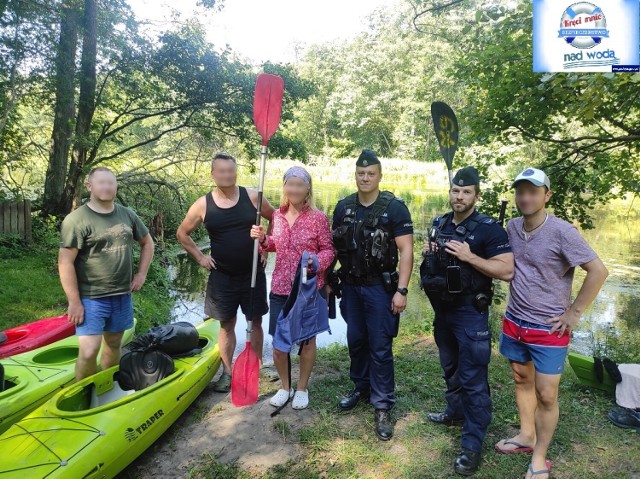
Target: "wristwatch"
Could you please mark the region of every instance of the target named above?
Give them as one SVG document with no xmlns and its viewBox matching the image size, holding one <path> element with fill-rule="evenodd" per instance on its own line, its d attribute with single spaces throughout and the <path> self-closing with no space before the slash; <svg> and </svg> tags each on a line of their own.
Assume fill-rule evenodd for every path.
<svg viewBox="0 0 640 479">
<path fill-rule="evenodd" d="M 408 292 L 408 288 L 399 288 L 398 287 L 397 292 L 404 296 L 407 296 Z"/>
</svg>

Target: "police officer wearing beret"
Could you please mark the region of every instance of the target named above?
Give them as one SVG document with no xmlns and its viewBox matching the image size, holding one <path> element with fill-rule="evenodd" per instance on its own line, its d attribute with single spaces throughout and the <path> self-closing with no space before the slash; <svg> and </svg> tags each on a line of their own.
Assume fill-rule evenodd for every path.
<svg viewBox="0 0 640 479">
<path fill-rule="evenodd" d="M 406 309 L 408 286 L 413 265 L 413 225 L 409 211 L 403 201 L 387 191 L 380 191 L 379 186 L 382 177 L 380 161 L 373 151 L 364 149 L 357 160 L 355 178 L 358 192 L 339 201 L 333 213 L 333 238 L 340 266 L 338 273 L 342 286 L 341 312 L 347 323 L 347 340 L 351 362 L 350 377 L 354 384 L 354 390 L 339 402 L 339 408 L 345 411 L 353 409 L 359 402 L 369 402 L 375 410 L 375 431 L 380 440 L 389 440 L 393 435 L 393 423 L 388 413 L 395 403 L 394 359 L 392 349 L 393 338 L 398 334 L 400 313 Z"/>
<path fill-rule="evenodd" d="M 445 395 L 447 405 L 443 412 L 426 414 L 431 422 L 446 425 L 463 425 L 461 450 L 454 463 L 455 473 L 468 476 L 475 473 L 480 465 L 482 444 L 492 417 L 492 406 L 488 382 L 488 368 L 491 352 L 491 337 L 488 325 L 488 307 L 492 298 L 492 279 L 511 280 L 514 270 L 514 259 L 505 230 L 493 219 L 476 211 L 475 206 L 480 196 L 478 171 L 471 166 L 458 171 L 454 177 L 449 192 L 449 200 L 452 211 L 434 220 L 425 249 L 420 273 L 422 285 L 434 309 L 434 335 L 447 388 Z"/>
</svg>

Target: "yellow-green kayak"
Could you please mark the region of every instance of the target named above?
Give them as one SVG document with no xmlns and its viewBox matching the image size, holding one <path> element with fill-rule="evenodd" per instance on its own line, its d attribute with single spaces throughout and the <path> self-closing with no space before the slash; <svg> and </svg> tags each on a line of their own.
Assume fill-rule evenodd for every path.
<svg viewBox="0 0 640 479">
<path fill-rule="evenodd" d="M 77 337 L 74 335 L 40 348 L 4 359 L 0 361 L 5 371 L 5 390 L 0 393 L 0 433 L 6 430 L 14 423 L 35 409 L 63 387 L 75 381 L 75 365 L 79 349 Z M 133 338 L 136 324 L 135 318 L 133 328 L 126 330 L 123 336 L 122 345 L 128 344 Z"/>
<path fill-rule="evenodd" d="M 602 382 L 599 381 L 595 371 L 594 358 L 592 357 L 573 352 L 568 352 L 568 358 L 569 362 L 580 383 L 584 385 L 611 393 L 615 393 L 616 384 L 611 378 L 606 369 L 602 367 Z"/>
<path fill-rule="evenodd" d="M 98 373 L 64 389 L 31 414 L 15 424 L 0 437 L 0 478 L 112 478 L 152 444 L 187 408 L 211 381 L 221 362 L 217 344 L 219 321 L 208 320 L 198 326 L 201 351 L 193 356 L 174 359 L 175 372 L 149 387 L 136 391 L 122 391 L 114 377 L 118 366 Z"/>
</svg>

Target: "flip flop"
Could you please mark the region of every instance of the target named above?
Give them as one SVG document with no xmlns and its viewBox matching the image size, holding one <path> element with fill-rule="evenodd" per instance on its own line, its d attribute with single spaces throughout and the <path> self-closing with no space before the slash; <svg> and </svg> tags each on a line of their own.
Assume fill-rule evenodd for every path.
<svg viewBox="0 0 640 479">
<path fill-rule="evenodd" d="M 517 446 L 512 449 L 506 449 L 501 447 L 496 444 L 494 449 L 498 452 L 502 454 L 509 454 L 530 453 L 533 451 L 533 447 L 526 446 L 512 439 L 504 440 L 503 445 L 508 445 L 506 444 Z"/>
<path fill-rule="evenodd" d="M 540 470 L 534 471 L 532 467 L 532 466 L 531 462 L 528 467 L 528 473 L 529 471 L 531 475 L 531 479 L 538 475 L 547 474 L 550 479 L 550 471 L 551 473 L 552 464 L 550 460 L 545 460 L 546 469 L 542 469 Z"/>
</svg>

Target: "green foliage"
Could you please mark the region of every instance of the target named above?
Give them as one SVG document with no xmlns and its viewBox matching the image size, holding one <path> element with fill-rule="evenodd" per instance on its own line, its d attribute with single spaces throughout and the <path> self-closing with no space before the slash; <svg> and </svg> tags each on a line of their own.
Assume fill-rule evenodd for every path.
<svg viewBox="0 0 640 479">
<path fill-rule="evenodd" d="M 6 244 L 0 245 L 0 269 L 2 273 L 2 281 L 0 281 L 0 330 L 37 320 L 41 318 L 62 314 L 66 308 L 66 298 L 58 280 L 56 262 L 57 256 L 33 249 L 24 248 L 20 243 L 13 243 L 8 249 Z"/>
<path fill-rule="evenodd" d="M 372 148 L 383 156 L 398 156 L 404 158 L 435 159 L 436 152 L 429 147 L 433 139 L 430 111 L 430 105 L 440 90 L 444 90 L 450 82 L 436 66 L 445 62 L 450 48 L 444 41 L 427 42 L 408 23 L 407 10 L 395 11 L 390 9 L 377 12 L 370 17 L 370 30 L 347 43 L 311 47 L 298 65 L 299 75 L 316 83 L 317 94 L 301 104 L 296 114 L 297 122 L 294 126 L 297 135 L 306 142 L 311 154 L 339 157 L 352 155 L 362 148 Z"/>
<path fill-rule="evenodd" d="M 470 99 L 459 112 L 466 119 L 470 130 L 470 143 L 490 144 L 487 157 L 467 155 L 465 161 L 475 161 L 486 171 L 494 165 L 527 165 L 543 168 L 551 178 L 553 194 L 551 204 L 556 214 L 566 219 L 576 219 L 585 227 L 593 226 L 588 212 L 595 206 L 630 193 L 637 194 L 640 178 L 637 166 L 637 158 L 640 151 L 640 110 L 638 102 L 640 75 L 584 74 L 535 74 L 531 72 L 532 38 L 531 18 L 532 2 L 520 1 L 514 9 L 501 8 L 486 22 L 479 21 L 470 33 L 469 52 L 454 63 L 452 74 L 461 79 L 459 86 Z M 498 195 L 508 187 L 507 182 L 495 186 L 494 194 Z"/>
<path fill-rule="evenodd" d="M 28 245 L 20 238 L 7 235 L 0 235 L 0 269 L 2 276 L 0 283 L 0 330 L 42 318 L 62 314 L 66 311 L 67 301 L 59 279 L 57 268 L 57 260 L 59 240 L 58 223 L 55 218 L 48 217 L 44 219 L 34 216 L 32 225 L 33 233 L 33 243 Z M 137 332 L 145 331 L 152 326 L 168 322 L 173 300 L 170 296 L 170 282 L 167 269 L 168 259 L 159 248 L 149 270 L 145 284 L 140 292 L 134 294 L 134 312 L 138 321 Z M 134 248 L 134 257 L 137 262 L 139 256 L 139 251 Z"/>
<path fill-rule="evenodd" d="M 270 143 L 270 155 L 313 163 L 317 158 L 354 156 L 362 147 L 373 148 L 382 156 L 441 162 L 433 132 L 430 105 L 433 100 L 447 101 L 458 115 L 461 137 L 454 167 L 474 164 L 485 174 L 483 210 L 496 215 L 501 196 L 510 195 L 509 182 L 520 168 L 531 165 L 547 169 L 553 184 L 552 206 L 558 215 L 591 226 L 589 211 L 597 205 L 639 190 L 640 74 L 532 74 L 531 1 L 501 2 L 490 0 L 471 0 L 436 3 L 424 0 L 397 8 L 382 8 L 369 17 L 367 31 L 350 40 L 309 47 L 294 65 L 265 63 L 262 70 L 280 75 L 286 80 L 282 124 Z M 185 205 L 208 188 L 205 164 L 216 150 L 225 149 L 255 166 L 260 144 L 251 119 L 255 68 L 238 60 L 232 50 L 219 51 L 206 40 L 205 28 L 198 18 L 186 19 L 148 39 L 124 0 L 101 3 L 98 13 L 98 90 L 95 113 L 89 134 L 77 140 L 90 149 L 85 169 L 101 164 L 111 167 L 118 173 L 123 199 L 149 218 L 164 213 L 169 230 L 175 230 Z M 41 2 L 8 2 L 0 17 L 0 119 L 0 166 L 3 170 L 0 198 L 41 196 L 52 116 L 53 76 L 61 3 L 49 0 Z M 208 0 L 197 3 L 216 12 L 224 4 Z"/>
</svg>

